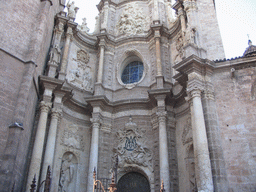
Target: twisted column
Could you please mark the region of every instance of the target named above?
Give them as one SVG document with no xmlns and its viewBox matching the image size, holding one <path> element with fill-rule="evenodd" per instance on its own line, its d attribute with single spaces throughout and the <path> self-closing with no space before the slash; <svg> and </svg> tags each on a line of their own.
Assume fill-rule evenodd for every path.
<svg viewBox="0 0 256 192">
<path fill-rule="evenodd" d="M 212 192 L 213 190 L 213 184 L 211 168 L 209 153 L 208 146 L 205 123 L 202 105 L 201 98 L 201 90 L 196 88 L 197 89 L 192 89 L 189 93 L 189 100 L 190 102 L 192 123 L 193 137 L 194 151 L 195 163 L 196 179 L 197 183 L 198 191 L 207 192 Z"/>
<path fill-rule="evenodd" d="M 39 120 L 33 149 L 30 166 L 28 176 L 27 182 L 27 186 L 26 191 L 29 192 L 30 186 L 30 184 L 33 179 L 35 174 L 36 174 L 37 177 L 39 177 L 41 161 L 42 157 L 44 142 L 45 136 L 46 126 L 48 115 L 48 113 L 50 109 L 52 104 L 48 102 L 42 101 L 41 100 L 40 107 L 40 116 Z"/>
<path fill-rule="evenodd" d="M 99 118 L 91 118 L 92 126 L 92 134 L 91 143 L 90 154 L 89 165 L 88 176 L 87 191 L 93 191 L 93 173 L 94 167 L 97 171 L 98 159 L 98 152 L 99 134 L 99 130 L 101 122 L 101 119 Z"/>
<path fill-rule="evenodd" d="M 57 108 L 54 108 L 52 109 L 50 126 L 49 130 L 47 142 L 45 152 L 43 166 L 41 176 L 41 182 L 45 180 L 47 171 L 47 167 L 50 165 L 52 169 L 53 167 L 53 163 L 55 146 L 57 131 L 58 123 L 60 118 L 62 114 L 62 110 Z"/>
</svg>

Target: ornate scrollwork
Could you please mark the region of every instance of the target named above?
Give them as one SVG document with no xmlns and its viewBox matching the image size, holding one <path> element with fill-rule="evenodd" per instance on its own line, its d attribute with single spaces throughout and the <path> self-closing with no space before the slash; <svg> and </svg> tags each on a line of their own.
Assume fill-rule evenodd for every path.
<svg viewBox="0 0 256 192">
<path fill-rule="evenodd" d="M 133 122 L 131 118 L 130 118 L 129 122 L 125 124 L 125 128 L 124 129 L 119 131 L 116 136 L 117 136 L 118 142 L 117 147 L 115 147 L 113 151 L 116 155 L 115 156 L 119 155 L 118 156 L 118 167 L 126 167 L 131 165 L 135 165 L 145 167 L 152 167 L 152 153 L 145 145 L 144 131 L 138 129 L 137 124 Z"/>
</svg>

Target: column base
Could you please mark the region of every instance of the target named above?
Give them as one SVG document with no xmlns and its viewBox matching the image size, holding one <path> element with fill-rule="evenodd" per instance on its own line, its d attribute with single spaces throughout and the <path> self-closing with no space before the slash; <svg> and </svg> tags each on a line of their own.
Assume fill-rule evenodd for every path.
<svg viewBox="0 0 256 192">
<path fill-rule="evenodd" d="M 102 84 L 103 83 L 95 83 L 95 89 L 94 93 L 95 97 L 97 95 L 104 95 L 104 90 Z"/>
<path fill-rule="evenodd" d="M 65 80 L 66 76 L 66 73 L 60 72 L 59 73 L 58 79 L 63 80 Z"/>
<path fill-rule="evenodd" d="M 158 89 L 162 89 L 164 86 L 164 77 L 162 76 L 156 76 L 157 87 Z"/>
</svg>

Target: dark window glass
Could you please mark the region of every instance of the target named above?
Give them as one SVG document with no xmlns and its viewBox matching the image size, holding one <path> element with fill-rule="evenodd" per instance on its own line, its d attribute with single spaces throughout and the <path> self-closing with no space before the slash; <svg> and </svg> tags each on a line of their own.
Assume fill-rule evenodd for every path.
<svg viewBox="0 0 256 192">
<path fill-rule="evenodd" d="M 129 84 L 137 82 L 142 78 L 144 67 L 142 62 L 138 61 L 134 61 L 132 62 L 126 66 L 124 70 L 123 71 L 121 78 L 122 82 L 125 84 Z"/>
</svg>

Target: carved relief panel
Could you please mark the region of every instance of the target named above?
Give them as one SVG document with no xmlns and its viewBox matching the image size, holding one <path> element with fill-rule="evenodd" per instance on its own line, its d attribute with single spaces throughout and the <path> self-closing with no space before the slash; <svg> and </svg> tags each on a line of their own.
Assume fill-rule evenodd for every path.
<svg viewBox="0 0 256 192">
<path fill-rule="evenodd" d="M 146 32 L 149 28 L 148 18 L 142 9 L 135 3 L 129 3 L 131 4 L 127 4 L 120 16 L 116 26 L 118 30 L 118 34 L 123 35 L 121 34 L 130 35 L 142 34 Z"/>
<path fill-rule="evenodd" d="M 68 127 L 68 129 L 64 130 L 63 134 L 61 138 L 61 145 L 67 146 L 67 147 L 79 150 L 84 150 L 84 142 L 83 135 L 81 135 L 81 131 L 79 129 L 77 125 L 71 124 Z"/>
<path fill-rule="evenodd" d="M 141 130 L 138 128 L 136 123 L 132 122 L 132 119 L 130 118 L 129 122 L 125 124 L 125 128 L 117 132 L 116 137 L 117 135 L 117 144 L 114 150 L 115 155 L 118 156 L 118 167 L 120 168 L 137 166 L 146 168 L 150 170 L 154 170 L 152 168 L 152 160 L 153 156 L 152 152 L 146 145 L 145 131 Z"/>
<path fill-rule="evenodd" d="M 69 70 L 66 78 L 68 83 L 78 88 L 91 92 L 93 91 L 93 87 L 92 70 L 90 65 L 88 65 L 88 64 L 90 60 L 90 56 L 88 52 L 84 50 L 80 49 L 82 50 L 78 50 L 76 54 L 76 58 L 74 58 L 73 56 L 72 61 L 76 62 L 71 66 Z"/>
</svg>

